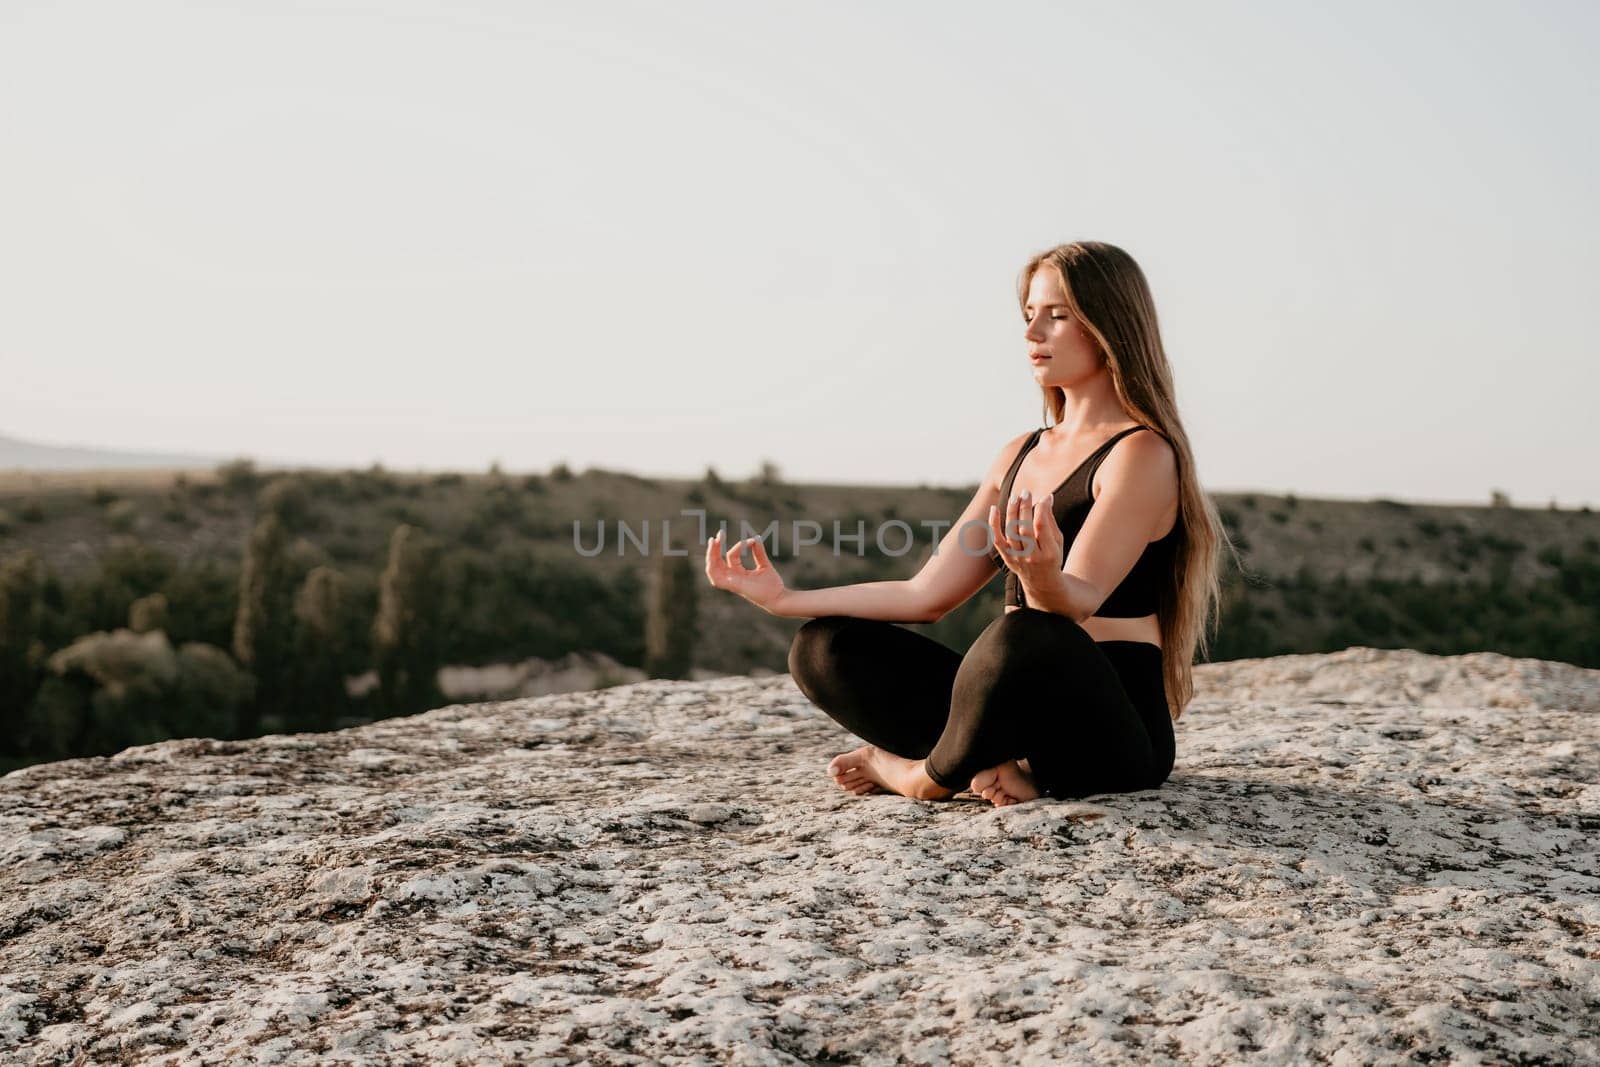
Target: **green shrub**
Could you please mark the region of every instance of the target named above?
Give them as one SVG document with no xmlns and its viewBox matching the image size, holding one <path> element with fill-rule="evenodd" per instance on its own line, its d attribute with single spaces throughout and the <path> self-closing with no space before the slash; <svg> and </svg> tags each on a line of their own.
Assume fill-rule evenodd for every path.
<svg viewBox="0 0 1600 1067">
<path fill-rule="evenodd" d="M 523 513 L 517 524 L 517 530 L 525 537 L 536 540 L 546 540 L 566 535 L 570 531 L 570 527 L 542 513 L 537 513 L 530 509 Z"/>
<path fill-rule="evenodd" d="M 71 586 L 65 611 L 73 617 L 74 626 L 66 638 L 93 631 L 107 631 L 126 625 L 131 604 L 138 598 L 164 589 L 177 573 L 177 562 L 170 554 L 132 537 L 116 534 L 101 554 L 97 571 L 84 576 Z"/>
<path fill-rule="evenodd" d="M 252 682 L 219 648 L 191 643 L 175 651 L 163 631 L 139 634 L 127 629 L 88 634 L 49 658 L 52 676 L 42 688 L 30 712 L 27 731 L 34 752 L 48 756 L 107 755 L 129 746 L 183 736 L 234 737 L 239 709 L 247 702 Z"/>
<path fill-rule="evenodd" d="M 256 492 L 260 487 L 262 479 L 252 460 L 243 457 L 217 465 L 215 470 L 222 488 L 229 495 L 243 495 Z"/>
<path fill-rule="evenodd" d="M 1526 550 L 1526 544 L 1514 538 L 1505 538 L 1491 532 L 1482 535 L 1479 540 L 1485 548 L 1498 553 L 1515 555 Z"/>
<path fill-rule="evenodd" d="M 105 517 L 108 524 L 115 531 L 125 533 L 132 531 L 136 525 L 139 515 L 139 510 L 136 504 L 130 500 L 116 500 L 105 508 Z"/>
<path fill-rule="evenodd" d="M 295 475 L 282 475 L 272 479 L 258 492 L 256 500 L 257 515 L 261 517 L 272 515 L 290 532 L 299 532 L 311 527 L 312 514 L 311 499 L 307 487 Z"/>
<path fill-rule="evenodd" d="M 239 725 L 254 696 L 255 679 L 220 648 L 199 642 L 181 644 L 178 650 L 178 679 L 164 722 L 172 736 L 185 737 L 197 736 L 223 738 L 239 736 Z"/>
<path fill-rule="evenodd" d="M 427 526 L 426 518 L 419 510 L 409 503 L 400 501 L 385 507 L 382 512 L 387 520 L 397 524 L 414 526 L 418 528 Z"/>
<path fill-rule="evenodd" d="M 167 598 L 158 591 L 136 600 L 130 605 L 128 628 L 134 632 L 142 634 L 160 630 L 165 631 L 168 622 L 169 610 Z"/>
<path fill-rule="evenodd" d="M 358 501 L 376 500 L 399 492 L 399 485 L 396 479 L 386 471 L 380 463 L 374 463 L 367 470 L 346 472 L 343 478 L 342 494 L 349 500 Z"/>
<path fill-rule="evenodd" d="M 235 562 L 202 557 L 175 571 L 161 587 L 168 601 L 166 631 L 174 642 L 199 642 L 225 649 L 230 646 L 236 621 L 241 577 L 241 565 Z"/>
</svg>

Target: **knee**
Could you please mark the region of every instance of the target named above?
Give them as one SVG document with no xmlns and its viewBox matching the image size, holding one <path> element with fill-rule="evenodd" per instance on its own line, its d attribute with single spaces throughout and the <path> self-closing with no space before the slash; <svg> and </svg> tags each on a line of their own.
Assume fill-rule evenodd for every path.
<svg viewBox="0 0 1600 1067">
<path fill-rule="evenodd" d="M 832 673 L 839 654 L 840 636 L 851 620 L 844 616 L 826 616 L 813 619 L 802 625 L 793 638 L 787 657 L 788 670 L 795 681 L 803 686 Z"/>
<path fill-rule="evenodd" d="M 1029 659 L 1037 655 L 1058 656 L 1064 640 L 1073 640 L 1080 634 L 1087 640 L 1088 635 L 1078 624 L 1065 615 L 1025 607 L 1016 611 L 1003 613 L 989 624 L 974 642 L 968 653 L 995 665 Z"/>
</svg>

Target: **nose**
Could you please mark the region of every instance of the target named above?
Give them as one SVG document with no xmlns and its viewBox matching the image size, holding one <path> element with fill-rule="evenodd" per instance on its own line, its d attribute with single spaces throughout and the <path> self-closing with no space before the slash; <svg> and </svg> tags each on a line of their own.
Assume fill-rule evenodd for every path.
<svg viewBox="0 0 1600 1067">
<path fill-rule="evenodd" d="M 1028 321 L 1024 334 L 1025 339 L 1035 342 L 1041 342 L 1045 339 L 1038 327 L 1038 322 L 1036 318 Z"/>
</svg>

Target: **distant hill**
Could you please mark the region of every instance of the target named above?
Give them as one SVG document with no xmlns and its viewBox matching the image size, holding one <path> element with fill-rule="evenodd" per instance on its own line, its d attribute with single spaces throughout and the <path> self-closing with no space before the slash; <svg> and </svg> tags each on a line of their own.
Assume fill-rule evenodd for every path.
<svg viewBox="0 0 1600 1067">
<path fill-rule="evenodd" d="M 16 469 L 45 471 L 147 468 L 208 468 L 232 458 L 205 454 L 164 454 L 100 449 L 85 447 L 46 445 L 0 435 L 0 469 Z"/>
</svg>

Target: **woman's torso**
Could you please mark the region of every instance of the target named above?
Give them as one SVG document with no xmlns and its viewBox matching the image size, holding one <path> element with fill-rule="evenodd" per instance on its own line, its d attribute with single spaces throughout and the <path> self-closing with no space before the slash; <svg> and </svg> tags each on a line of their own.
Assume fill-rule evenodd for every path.
<svg viewBox="0 0 1600 1067">
<path fill-rule="evenodd" d="M 1014 463 L 1006 484 L 1001 485 L 1001 501 L 1008 501 L 1011 494 L 1029 490 L 1031 499 L 1038 500 L 1046 493 L 1062 490 L 1081 474 L 1088 473 L 1089 506 L 1100 494 L 1099 468 L 1114 442 L 1128 435 L 1125 431 L 1137 428 L 1139 424 L 1130 424 L 1110 434 L 1100 431 L 1098 440 L 1045 445 L 1041 434 L 1024 443 L 1020 465 Z M 1159 621 L 1155 612 L 1134 617 L 1092 616 L 1082 621 L 1083 629 L 1096 641 L 1139 641 L 1161 647 Z M 1167 539 L 1174 531 L 1178 515 L 1178 505 L 1174 501 L 1153 544 Z M 1005 612 L 1016 610 L 1019 605 L 1006 603 Z"/>
</svg>

